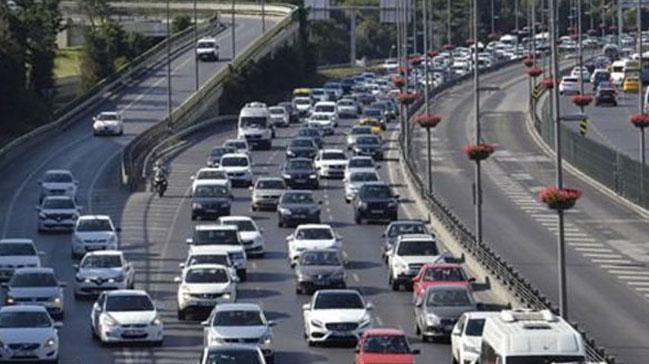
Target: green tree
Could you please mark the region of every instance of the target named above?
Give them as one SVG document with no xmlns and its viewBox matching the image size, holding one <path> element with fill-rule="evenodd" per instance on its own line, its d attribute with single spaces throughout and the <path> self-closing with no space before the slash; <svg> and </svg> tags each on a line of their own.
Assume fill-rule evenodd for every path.
<svg viewBox="0 0 649 364">
<path fill-rule="evenodd" d="M 171 26 L 171 30 L 172 34 L 174 34 L 182 31 L 192 26 L 192 18 L 188 15 L 176 15 L 172 20 Z"/>
</svg>

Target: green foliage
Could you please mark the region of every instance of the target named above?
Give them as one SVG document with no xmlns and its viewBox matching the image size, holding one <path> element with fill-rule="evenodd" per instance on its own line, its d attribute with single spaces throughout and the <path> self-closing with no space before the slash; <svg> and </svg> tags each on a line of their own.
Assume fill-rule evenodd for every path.
<svg viewBox="0 0 649 364">
<path fill-rule="evenodd" d="M 192 18 L 188 15 L 176 15 L 172 20 L 171 26 L 171 30 L 172 34 L 174 34 L 182 31 L 192 26 Z"/>
</svg>

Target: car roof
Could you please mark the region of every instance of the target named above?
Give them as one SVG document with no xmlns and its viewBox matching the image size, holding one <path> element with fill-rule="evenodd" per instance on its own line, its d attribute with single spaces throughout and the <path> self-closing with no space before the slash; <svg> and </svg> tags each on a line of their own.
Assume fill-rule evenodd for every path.
<svg viewBox="0 0 649 364">
<path fill-rule="evenodd" d="M 47 312 L 46 308 L 44 306 L 36 305 L 8 305 L 0 308 L 0 313 L 7 312 Z"/>
<path fill-rule="evenodd" d="M 461 264 L 453 263 L 427 263 L 420 269 L 430 269 L 441 268 L 439 269 L 446 268 L 459 268 L 463 269 L 462 265 Z"/>
<path fill-rule="evenodd" d="M 198 42 L 205 41 L 215 41 L 216 43 L 216 38 L 214 37 L 203 37 L 199 39 Z"/>
<path fill-rule="evenodd" d="M 190 245 L 188 255 L 228 255 L 227 250 L 223 250 L 223 246 L 217 245 Z"/>
<path fill-rule="evenodd" d="M 197 174 L 203 172 L 216 172 L 221 171 L 219 172 L 224 172 L 226 171 L 222 168 L 212 167 L 202 167 L 204 168 L 200 168 L 197 172 Z"/>
<path fill-rule="evenodd" d="M 248 159 L 248 155 L 244 153 L 227 153 L 223 155 L 222 154 L 221 158 L 243 158 Z"/>
<path fill-rule="evenodd" d="M 399 242 L 400 241 L 404 241 L 421 240 L 431 240 L 436 241 L 435 237 L 433 235 L 429 234 L 403 234 L 398 237 Z"/>
<path fill-rule="evenodd" d="M 256 181 L 256 182 L 265 181 L 285 181 L 282 178 L 278 177 L 259 177 Z"/>
<path fill-rule="evenodd" d="M 195 186 L 224 186 L 224 187 L 228 186 L 228 182 L 227 180 L 215 179 L 203 179 L 195 181 Z"/>
<path fill-rule="evenodd" d="M 24 267 L 20 268 L 16 268 L 14 275 L 17 274 L 22 274 L 41 273 L 49 273 L 54 274 L 54 272 L 53 268 L 49 267 Z"/>
<path fill-rule="evenodd" d="M 72 200 L 72 197 L 63 195 L 52 195 L 48 196 L 45 196 L 44 200 Z"/>
<path fill-rule="evenodd" d="M 32 239 L 20 238 L 7 238 L 5 239 L 0 239 L 0 244 L 34 244 L 34 242 Z"/>
<path fill-rule="evenodd" d="M 224 225 L 210 224 L 208 225 L 196 225 L 194 229 L 199 231 L 214 230 L 238 230 L 238 228 L 234 225 Z"/>
<path fill-rule="evenodd" d="M 365 336 L 405 336 L 405 334 L 402 330 L 398 329 L 388 328 L 370 328 L 372 329 L 367 329 L 364 333 Z"/>
<path fill-rule="evenodd" d="M 220 303 L 215 307 L 215 311 L 233 311 L 237 310 L 256 311 L 262 311 L 261 307 L 257 304 L 253 303 Z"/>
<path fill-rule="evenodd" d="M 111 220 L 110 216 L 106 215 L 82 215 L 77 219 L 80 220 L 98 220 L 96 219 L 105 220 Z"/>
<path fill-rule="evenodd" d="M 71 175 L 72 174 L 71 171 L 62 169 L 51 169 L 53 170 L 48 170 L 44 173 L 47 174 L 67 174 Z"/>
<path fill-rule="evenodd" d="M 84 258 L 88 256 L 104 256 L 117 255 L 122 256 L 124 255 L 122 251 L 116 250 L 99 250 L 95 251 L 87 252 L 84 256 Z"/>
<path fill-rule="evenodd" d="M 332 227 L 330 225 L 326 224 L 301 224 L 296 227 L 296 230 L 304 228 L 315 229 L 319 228 L 328 229 L 332 229 Z"/>
<path fill-rule="evenodd" d="M 482 319 L 492 317 L 497 317 L 501 315 L 501 311 L 472 311 L 468 312 L 465 312 L 463 315 L 469 319 Z"/>
<path fill-rule="evenodd" d="M 336 149 L 332 148 L 330 149 L 324 149 L 320 150 L 321 155 L 322 154 L 327 153 L 346 153 L 341 149 Z"/>
<path fill-rule="evenodd" d="M 255 221 L 251 217 L 238 215 L 240 216 L 225 216 L 219 217 L 219 220 L 222 221 Z"/>
<path fill-rule="evenodd" d="M 121 289 L 119 290 L 105 291 L 106 295 L 109 296 L 149 296 L 149 295 L 146 291 L 142 290 L 130 289 Z"/>
<path fill-rule="evenodd" d="M 253 351 L 259 354 L 260 350 L 258 346 L 254 346 L 242 344 L 229 343 L 226 345 L 221 344 L 206 346 L 204 348 L 204 353 L 216 352 L 223 351 L 229 351 L 233 350 L 238 351 Z M 219 304 L 220 307 L 223 304 Z"/>
<path fill-rule="evenodd" d="M 225 266 L 220 264 L 208 263 L 202 263 L 200 264 L 194 264 L 185 268 L 186 270 L 199 269 L 221 269 L 225 270 L 229 269 Z"/>
</svg>

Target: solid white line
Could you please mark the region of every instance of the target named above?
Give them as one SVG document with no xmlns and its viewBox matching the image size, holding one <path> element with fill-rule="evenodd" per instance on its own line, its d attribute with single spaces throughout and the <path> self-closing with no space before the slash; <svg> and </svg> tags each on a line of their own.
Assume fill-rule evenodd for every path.
<svg viewBox="0 0 649 364">
<path fill-rule="evenodd" d="M 580 252 L 584 252 L 603 253 L 613 253 L 615 252 L 611 249 L 607 248 L 600 248 L 582 247 L 576 247 L 575 250 Z"/>
<path fill-rule="evenodd" d="M 632 281 L 636 280 L 645 281 L 645 280 L 649 281 L 649 276 L 635 276 L 621 275 L 616 276 L 620 279 Z"/>
<path fill-rule="evenodd" d="M 353 278 L 355 282 L 360 282 L 360 281 L 359 277 L 357 273 L 353 273 L 352 275 L 352 279 Z"/>
<path fill-rule="evenodd" d="M 586 253 L 582 255 L 589 257 L 604 258 L 614 258 L 619 259 L 623 258 L 623 256 L 618 254 L 604 254 L 590 253 Z"/>
<path fill-rule="evenodd" d="M 649 286 L 649 282 L 631 281 L 627 281 L 626 284 L 633 286 Z"/>
<path fill-rule="evenodd" d="M 597 241 L 596 239 L 589 237 L 570 237 L 566 239 L 567 241 L 578 242 L 593 242 Z"/>
<path fill-rule="evenodd" d="M 608 269 L 632 269 L 643 270 L 647 268 L 645 267 L 630 265 L 618 265 L 612 264 L 614 265 L 601 265 L 601 268 Z"/>
<path fill-rule="evenodd" d="M 634 275 L 645 276 L 649 276 L 649 271 L 636 271 L 630 270 L 632 271 L 624 270 L 606 270 L 610 273 L 618 275 Z"/>
<path fill-rule="evenodd" d="M 600 243 L 580 242 L 576 242 L 568 241 L 567 245 L 578 247 L 604 247 L 604 244 Z"/>
<path fill-rule="evenodd" d="M 97 172 L 95 172 L 95 175 L 88 189 L 87 196 L 86 198 L 88 206 L 87 213 L 94 213 L 93 206 L 93 198 L 92 200 L 94 190 L 96 185 L 104 171 L 112 160 L 123 153 L 121 149 L 114 153 L 107 159 L 103 162 Z"/>
<path fill-rule="evenodd" d="M 615 264 L 630 264 L 631 262 L 630 260 L 624 259 L 591 259 L 592 262 L 595 263 Z"/>
</svg>

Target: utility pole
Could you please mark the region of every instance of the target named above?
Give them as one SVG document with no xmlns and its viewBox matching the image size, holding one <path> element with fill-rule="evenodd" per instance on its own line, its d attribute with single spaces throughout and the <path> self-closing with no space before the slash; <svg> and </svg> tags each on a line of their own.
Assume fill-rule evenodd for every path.
<svg viewBox="0 0 649 364">
<path fill-rule="evenodd" d="M 430 80 L 428 51 L 430 48 L 428 32 L 428 8 L 427 1 L 423 1 L 422 17 L 423 21 L 423 45 L 424 61 L 425 79 L 424 96 L 425 114 L 430 116 L 429 94 Z M 431 131 L 429 126 L 427 129 L 427 157 L 428 193 L 432 195 L 432 160 Z"/>
<path fill-rule="evenodd" d="M 167 0 L 166 5 L 166 18 L 167 22 L 166 26 L 167 34 L 167 48 L 166 46 L 167 54 L 167 105 L 167 114 L 168 124 L 170 128 L 173 122 L 172 117 L 172 93 L 171 70 L 171 32 L 170 9 L 170 0 Z"/>
<path fill-rule="evenodd" d="M 639 66 L 639 81 L 638 104 L 639 108 L 638 113 L 642 115 L 644 112 L 644 98 L 642 77 L 643 63 L 642 31 L 642 0 L 637 0 L 637 47 Z M 640 201 L 644 203 L 645 188 L 644 184 L 645 180 L 645 155 L 646 157 L 645 148 L 645 127 L 640 128 L 640 157 L 641 161 L 640 172 Z"/>
<path fill-rule="evenodd" d="M 193 0 L 193 11 L 194 25 L 193 29 L 194 41 L 194 46 L 195 48 L 198 42 L 198 34 L 197 7 L 197 0 Z M 195 90 L 196 92 L 199 88 L 199 82 L 200 84 L 199 75 L 199 62 L 198 58 L 195 53 L 194 55 L 195 73 Z"/>
<path fill-rule="evenodd" d="M 480 87 L 479 72 L 478 41 L 478 0 L 473 0 L 473 37 L 474 75 L 474 102 L 475 124 L 475 143 L 476 145 L 481 143 L 480 111 Z M 481 177 L 481 169 L 480 160 L 476 160 L 475 167 L 475 184 L 474 188 L 475 208 L 476 240 L 477 244 L 482 244 L 482 200 Z"/>
<path fill-rule="evenodd" d="M 232 0 L 231 13 L 231 21 L 232 49 L 232 61 L 233 63 L 236 56 L 236 34 L 235 13 L 235 7 L 236 5 L 235 0 Z"/>
<path fill-rule="evenodd" d="M 265 33 L 266 31 L 266 27 L 265 8 L 265 4 L 266 0 L 261 0 L 262 19 L 262 33 Z"/>
<path fill-rule="evenodd" d="M 452 44 L 451 31 L 451 16 L 452 18 L 451 9 L 451 0 L 447 0 L 447 44 Z"/>
<path fill-rule="evenodd" d="M 356 9 L 352 9 L 351 11 L 350 22 L 350 66 L 354 66 L 356 59 Z"/>
</svg>

